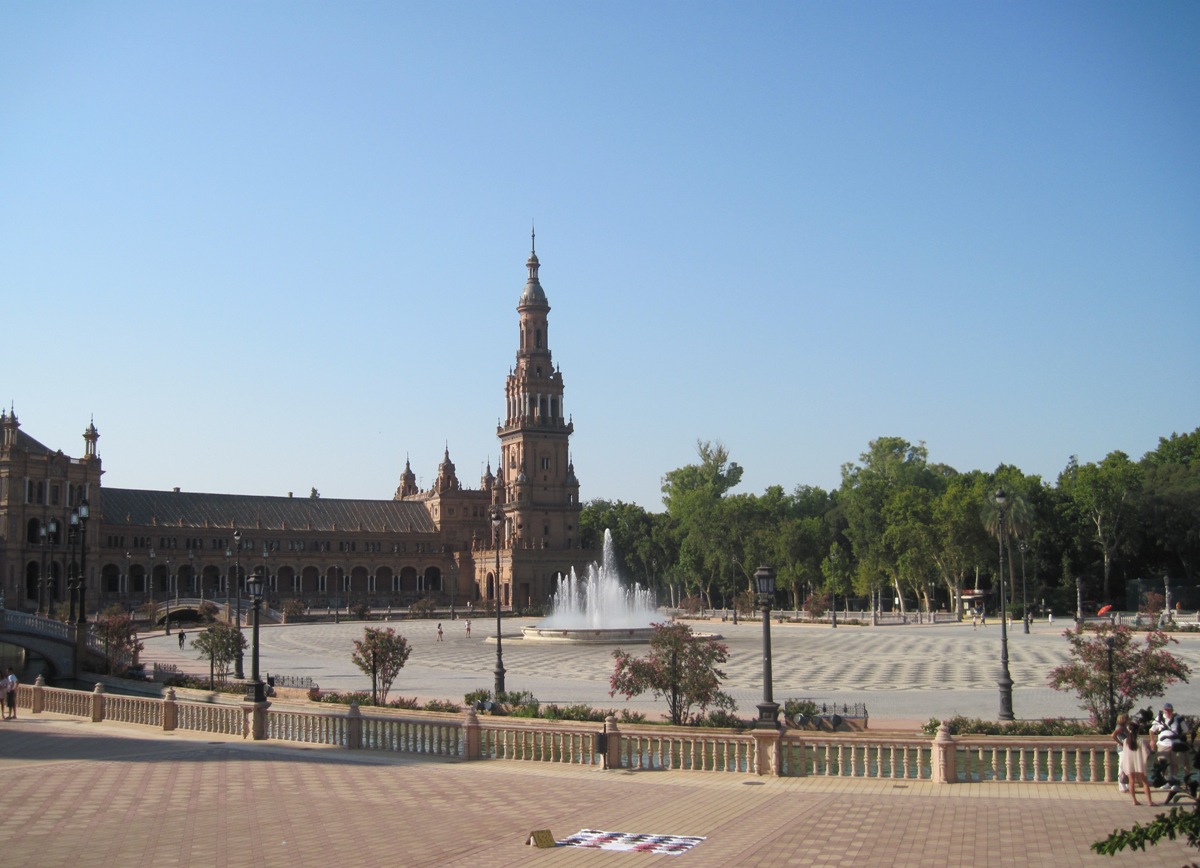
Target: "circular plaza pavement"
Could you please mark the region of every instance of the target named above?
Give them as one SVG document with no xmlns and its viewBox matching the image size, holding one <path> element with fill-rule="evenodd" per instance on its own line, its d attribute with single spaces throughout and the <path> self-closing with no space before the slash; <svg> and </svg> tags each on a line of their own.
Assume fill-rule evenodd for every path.
<svg viewBox="0 0 1200 868">
<path fill-rule="evenodd" d="M 956 714 L 995 720 L 999 704 L 996 680 L 1000 655 L 1000 626 L 994 622 L 976 629 L 970 623 L 881 627 L 772 624 L 774 699 L 781 703 L 790 698 L 806 698 L 823 704 L 864 703 L 876 729 L 890 721 L 906 726 Z M 444 640 L 438 643 L 436 620 L 267 626 L 261 629 L 261 672 L 310 677 L 326 690 L 369 690 L 369 680 L 351 662 L 353 643 L 366 626 L 389 626 L 409 639 L 413 650 L 390 695 L 461 701 L 466 692 L 493 686 L 495 661 L 494 622 L 475 618 L 468 639 L 464 620 L 442 620 Z M 661 713 L 664 703 L 647 696 L 629 700 L 608 695 L 608 681 L 613 668 L 612 646 L 566 646 L 526 643 L 519 638 L 521 628 L 537 619 L 504 619 L 503 653 L 507 690 L 527 690 L 543 703 L 573 704 Z M 1082 717 L 1075 696 L 1047 688 L 1049 670 L 1068 659 L 1063 621 L 1055 623 L 1036 622 L 1027 636 L 1016 622 L 1008 636 L 1014 712 L 1018 718 Z M 735 698 L 740 716 L 753 717 L 762 695 L 762 625 L 757 622 L 737 624 L 717 620 L 689 622 L 696 631 L 719 633 L 730 649 L 724 688 Z M 207 675 L 207 666 L 190 647 L 180 652 L 176 636 L 153 634 L 144 638 L 146 660 L 178 664 L 185 671 Z M 1180 642 L 1170 648 L 1200 676 L 1200 634 L 1173 634 Z M 1200 712 L 1193 685 L 1174 685 L 1166 696 L 1184 713 Z M 646 653 L 645 645 L 628 648 L 634 655 Z M 249 651 L 244 666 L 249 676 Z"/>
</svg>

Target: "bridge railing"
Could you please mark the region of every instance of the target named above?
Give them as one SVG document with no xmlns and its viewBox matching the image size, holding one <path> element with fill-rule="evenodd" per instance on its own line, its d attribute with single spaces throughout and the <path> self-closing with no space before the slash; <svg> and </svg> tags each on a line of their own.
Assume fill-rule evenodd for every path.
<svg viewBox="0 0 1200 868">
<path fill-rule="evenodd" d="M 912 780 L 951 784 L 985 782 L 1108 783 L 1116 779 L 1119 759 L 1115 743 L 1105 738 L 951 736 L 945 725 L 935 738 L 885 733 L 826 734 L 795 730 L 765 731 L 700 730 L 680 727 L 618 725 L 611 716 L 598 732 L 595 724 L 496 717 L 479 718 L 473 709 L 462 714 L 388 710 L 365 715 L 357 705 L 335 710 L 250 703 L 224 705 L 177 700 L 173 689 L 162 699 L 105 694 L 101 684 L 92 693 L 47 687 L 39 679 L 34 685 L 19 685 L 18 704 L 36 714 L 45 712 L 173 730 L 180 729 L 218 735 L 462 759 L 543 762 L 635 770 L 665 770 L 806 777 Z"/>
</svg>

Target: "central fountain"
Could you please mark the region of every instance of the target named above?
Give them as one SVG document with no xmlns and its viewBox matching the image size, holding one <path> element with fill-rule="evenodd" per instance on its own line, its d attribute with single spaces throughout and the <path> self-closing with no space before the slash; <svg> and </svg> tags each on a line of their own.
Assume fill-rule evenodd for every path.
<svg viewBox="0 0 1200 868">
<path fill-rule="evenodd" d="M 569 575 L 561 577 L 551 603 L 550 614 L 536 625 L 522 628 L 523 639 L 531 641 L 583 644 L 606 644 L 648 642 L 655 622 L 662 619 L 656 609 L 653 593 L 636 584 L 627 589 L 620 583 L 610 531 L 605 529 L 601 564 L 590 564 L 585 577 L 578 577 L 573 568 Z"/>
</svg>

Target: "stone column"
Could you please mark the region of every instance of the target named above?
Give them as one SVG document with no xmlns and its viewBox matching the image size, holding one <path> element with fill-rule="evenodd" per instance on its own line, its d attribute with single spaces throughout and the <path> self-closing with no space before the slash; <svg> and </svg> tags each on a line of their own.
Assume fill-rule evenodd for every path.
<svg viewBox="0 0 1200 868">
<path fill-rule="evenodd" d="M 752 732 L 756 748 L 756 760 L 754 772 L 758 775 L 779 776 L 781 769 L 781 743 L 782 735 L 779 729 L 762 729 L 756 728 Z"/>
<path fill-rule="evenodd" d="M 168 688 L 164 700 L 163 712 L 162 719 L 164 731 L 174 731 L 177 724 L 177 712 L 176 695 L 173 688 Z"/>
<path fill-rule="evenodd" d="M 476 711 L 469 706 L 463 723 L 464 739 L 464 760 L 479 760 L 482 754 L 481 737 L 481 729 Z"/>
<path fill-rule="evenodd" d="M 949 784 L 957 782 L 956 761 L 956 741 L 950 733 L 948 724 L 943 722 L 939 727 L 932 746 L 932 765 L 931 774 L 933 783 Z"/>
<path fill-rule="evenodd" d="M 105 717 L 105 698 L 103 685 L 97 682 L 94 688 L 91 699 L 91 718 L 93 722 L 102 722 Z"/>
<path fill-rule="evenodd" d="M 347 714 L 347 749 L 360 749 L 362 745 L 362 719 L 360 707 L 357 702 L 351 702 Z"/>
<path fill-rule="evenodd" d="M 615 716 L 609 714 L 604 721 L 604 731 L 606 735 L 606 749 L 603 760 L 603 769 L 618 769 L 622 767 L 620 743 L 620 733 Z"/>
<path fill-rule="evenodd" d="M 272 706 L 268 700 L 260 703 L 244 702 L 240 705 L 244 714 L 243 738 L 249 737 L 253 740 L 265 740 L 267 736 L 267 710 Z"/>
<path fill-rule="evenodd" d="M 41 714 L 44 710 L 44 690 L 45 686 L 43 676 L 38 674 L 32 687 L 31 713 L 36 714 Z M 18 686 L 18 692 L 21 687 Z"/>
</svg>

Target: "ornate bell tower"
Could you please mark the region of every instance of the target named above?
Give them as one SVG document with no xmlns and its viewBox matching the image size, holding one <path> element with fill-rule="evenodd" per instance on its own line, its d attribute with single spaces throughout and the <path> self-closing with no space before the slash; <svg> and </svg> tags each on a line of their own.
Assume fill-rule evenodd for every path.
<svg viewBox="0 0 1200 868">
<path fill-rule="evenodd" d="M 504 516 L 502 547 L 512 550 L 512 601 L 517 606 L 546 599 L 551 593 L 556 574 L 579 561 L 579 486 L 570 456 L 569 441 L 574 425 L 564 411 L 564 386 L 561 372 L 553 364 L 548 337 L 549 304 L 539 279 L 535 237 L 531 235 L 531 253 L 527 262 L 528 277 L 517 307 L 519 315 L 519 344 L 515 365 L 508 374 L 505 391 L 506 414 L 497 431 L 502 447 L 495 491 Z M 522 552 L 543 554 L 523 557 Z"/>
</svg>

